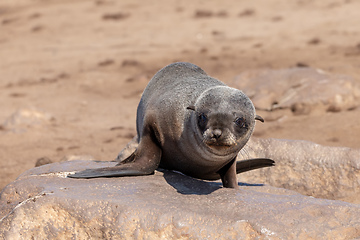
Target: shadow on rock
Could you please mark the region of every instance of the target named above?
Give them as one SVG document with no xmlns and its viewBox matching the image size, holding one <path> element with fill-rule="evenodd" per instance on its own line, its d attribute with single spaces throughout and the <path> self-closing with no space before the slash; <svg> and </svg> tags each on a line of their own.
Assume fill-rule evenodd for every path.
<svg viewBox="0 0 360 240">
<path fill-rule="evenodd" d="M 221 183 L 211 182 L 209 182 L 193 178 L 174 171 L 171 171 L 163 169 L 158 169 L 158 171 L 160 171 L 164 174 L 163 176 L 167 183 L 177 190 L 177 192 L 182 193 L 180 194 L 190 195 L 194 194 L 199 195 L 207 195 L 221 188 Z"/>
<path fill-rule="evenodd" d="M 158 169 L 158 171 L 161 171 L 167 183 L 177 190 L 177 192 L 186 195 L 206 195 L 210 194 L 219 189 L 222 188 L 222 183 L 218 182 L 211 182 L 190 177 L 178 172 L 162 169 Z M 257 184 L 239 183 L 239 186 L 263 186 L 263 184 Z"/>
<path fill-rule="evenodd" d="M 237 184 L 240 186 L 250 186 L 257 187 L 264 186 L 264 184 L 253 184 L 240 182 Z"/>
</svg>

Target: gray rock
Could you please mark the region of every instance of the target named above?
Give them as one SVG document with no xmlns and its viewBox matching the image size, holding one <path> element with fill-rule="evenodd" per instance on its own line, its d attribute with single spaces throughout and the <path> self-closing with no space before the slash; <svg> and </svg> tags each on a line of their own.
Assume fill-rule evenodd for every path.
<svg viewBox="0 0 360 240">
<path fill-rule="evenodd" d="M 122 161 L 131 155 L 136 149 L 138 145 L 138 138 L 136 135 L 119 153 L 115 160 L 116 161 L 120 162 Z"/>
<path fill-rule="evenodd" d="M 87 179 L 70 179 L 66 177 L 70 172 L 93 168 L 115 165 L 116 162 L 71 161 L 49 164 L 27 171 L 2 191 L 0 198 L 0 239 L 166 239 L 334 239 L 352 239 L 360 237 L 360 206 L 340 201 L 318 199 L 301 195 L 292 191 L 262 185 L 260 179 L 254 184 L 243 184 L 239 190 L 221 188 L 220 182 L 206 182 L 168 171 L 158 172 L 154 175 L 134 177 Z"/>
<path fill-rule="evenodd" d="M 255 182 L 260 181 L 274 186 L 293 190 L 306 195 L 323 198 L 342 200 L 360 204 L 360 149 L 354 149 L 343 147 L 330 147 L 321 145 L 306 141 L 302 141 L 271 139 L 252 139 L 238 156 L 239 159 L 249 158 L 264 157 L 273 159 L 276 163 L 276 167 L 260 169 L 257 174 L 251 172 L 242 174 L 239 179 L 240 181 Z"/>
<path fill-rule="evenodd" d="M 262 110 L 274 110 L 280 108 L 290 108 L 296 114 L 308 114 L 312 112 L 339 111 L 356 108 L 360 105 L 360 84 L 350 77 L 337 75 L 331 75 L 321 70 L 309 68 L 290 68 L 292 69 L 270 70 L 254 70 L 245 72 L 237 76 L 231 85 L 244 91 L 252 100 L 256 108 Z"/>
<path fill-rule="evenodd" d="M 48 164 L 53 163 L 53 162 L 50 158 L 46 157 L 42 157 L 38 159 L 37 160 L 35 164 L 35 167 L 37 167 Z"/>
<path fill-rule="evenodd" d="M 9 130 L 16 132 L 22 132 L 26 131 L 27 128 L 32 127 L 37 127 L 47 125 L 55 121 L 55 118 L 50 114 L 41 110 L 37 109 L 33 107 L 28 107 L 30 108 L 23 108 L 18 110 L 6 119 L 2 125 L 4 129 Z"/>
</svg>

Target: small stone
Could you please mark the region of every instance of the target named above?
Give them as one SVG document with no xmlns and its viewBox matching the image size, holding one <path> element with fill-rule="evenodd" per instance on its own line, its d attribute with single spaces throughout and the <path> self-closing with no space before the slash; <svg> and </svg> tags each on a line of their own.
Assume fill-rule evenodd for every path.
<svg viewBox="0 0 360 240">
<path fill-rule="evenodd" d="M 35 167 L 37 167 L 47 164 L 53 163 L 53 161 L 47 157 L 41 157 L 43 158 L 39 158 L 36 162 Z"/>
<path fill-rule="evenodd" d="M 16 132 L 19 131 L 23 131 L 27 129 L 27 128 L 34 127 L 38 126 L 39 127 L 49 124 L 54 121 L 55 121 L 55 118 L 50 114 L 41 110 L 31 107 L 29 108 L 24 108 L 20 109 L 14 113 L 4 121 L 3 126 L 5 128 L 9 130 L 12 130 Z"/>
</svg>

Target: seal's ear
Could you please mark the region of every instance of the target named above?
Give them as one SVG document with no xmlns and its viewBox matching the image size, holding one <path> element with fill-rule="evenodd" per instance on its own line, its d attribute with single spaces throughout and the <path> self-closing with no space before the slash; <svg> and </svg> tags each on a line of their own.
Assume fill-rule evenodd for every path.
<svg viewBox="0 0 360 240">
<path fill-rule="evenodd" d="M 188 106 L 187 109 L 195 111 L 195 106 Z"/>
<path fill-rule="evenodd" d="M 264 122 L 264 120 L 261 116 L 257 115 L 255 116 L 255 120 L 260 120 L 258 121 Z"/>
</svg>

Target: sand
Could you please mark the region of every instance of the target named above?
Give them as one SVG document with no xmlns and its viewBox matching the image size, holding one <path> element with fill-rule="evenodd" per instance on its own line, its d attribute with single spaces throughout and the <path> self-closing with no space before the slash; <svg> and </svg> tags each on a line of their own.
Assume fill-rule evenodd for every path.
<svg viewBox="0 0 360 240">
<path fill-rule="evenodd" d="M 305 65 L 331 73 L 348 75 L 360 82 L 360 2 L 332 0 L 317 2 L 301 0 L 238 1 L 234 0 L 216 1 L 183 1 L 167 0 L 143 1 L 125 0 L 121 1 L 103 0 L 89 1 L 79 0 L 63 1 L 47 0 L 1 0 L 0 5 L 0 121 L 0 190 L 24 171 L 33 167 L 39 158 L 46 157 L 55 162 L 68 159 L 74 155 L 83 155 L 100 160 L 112 160 L 136 133 L 135 124 L 136 108 L 142 92 L 152 75 L 167 64 L 177 61 L 188 61 L 198 65 L 212 76 L 229 83 L 241 72 L 253 69 L 281 69 Z M 264 138 L 302 139 L 330 146 L 340 146 L 360 148 L 360 108 L 349 111 L 333 112 L 297 116 L 288 110 L 272 112 L 258 111 L 268 122 L 257 125 L 254 136 Z"/>
</svg>

